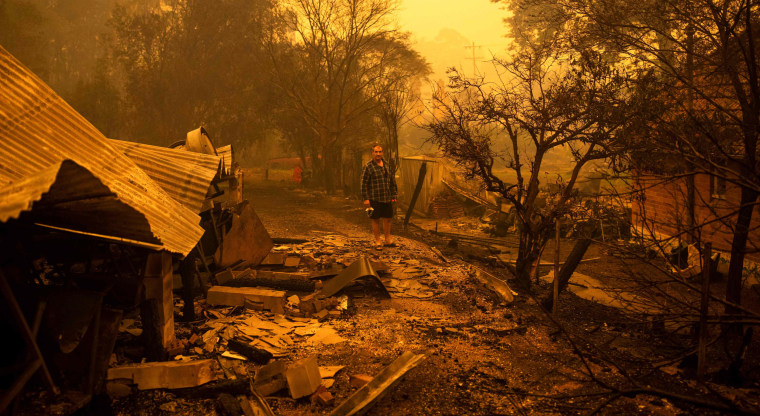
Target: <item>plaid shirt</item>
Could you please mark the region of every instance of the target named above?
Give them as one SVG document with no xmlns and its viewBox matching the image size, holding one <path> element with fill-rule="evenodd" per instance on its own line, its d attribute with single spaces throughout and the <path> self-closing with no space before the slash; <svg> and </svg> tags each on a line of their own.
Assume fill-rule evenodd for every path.
<svg viewBox="0 0 760 416">
<path fill-rule="evenodd" d="M 363 200 L 372 200 L 378 202 L 388 203 L 397 198 L 397 187 L 394 176 L 388 172 L 388 163 L 383 159 L 383 166 L 378 165 L 372 160 L 363 167 L 361 182 L 361 191 Z"/>
</svg>

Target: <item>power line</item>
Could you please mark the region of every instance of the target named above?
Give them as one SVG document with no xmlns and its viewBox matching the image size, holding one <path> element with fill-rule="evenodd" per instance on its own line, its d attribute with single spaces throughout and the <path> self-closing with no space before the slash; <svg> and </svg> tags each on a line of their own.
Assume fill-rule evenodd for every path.
<svg viewBox="0 0 760 416">
<path fill-rule="evenodd" d="M 475 45 L 475 43 L 473 40 L 472 45 L 468 46 L 465 46 L 466 49 L 472 49 L 472 58 L 466 58 L 464 59 L 472 60 L 473 64 L 473 77 L 477 75 L 477 70 L 476 63 L 478 59 L 482 59 L 485 57 L 481 56 L 476 57 L 475 54 L 475 49 L 477 48 L 481 48 L 484 46 L 482 45 Z"/>
</svg>

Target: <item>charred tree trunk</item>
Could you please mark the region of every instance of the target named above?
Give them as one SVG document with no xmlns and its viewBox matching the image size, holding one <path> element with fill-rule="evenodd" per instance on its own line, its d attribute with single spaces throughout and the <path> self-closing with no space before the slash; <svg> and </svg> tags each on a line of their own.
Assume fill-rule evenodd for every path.
<svg viewBox="0 0 760 416">
<path fill-rule="evenodd" d="M 424 182 L 424 180 L 426 173 L 426 163 L 427 162 L 423 161 L 420 167 L 417 184 L 416 185 L 406 214 L 404 220 L 404 229 L 406 229 L 408 224 L 409 219 L 413 212 L 415 205 Z"/>
<path fill-rule="evenodd" d="M 696 243 L 698 240 L 696 227 L 695 204 L 696 206 L 695 185 L 695 174 L 690 174 L 686 179 L 686 183 L 687 193 L 686 197 L 687 211 L 687 223 L 688 231 L 687 233 L 690 243 Z"/>
<path fill-rule="evenodd" d="M 334 194 L 336 189 L 341 184 L 335 183 L 340 180 L 339 170 L 340 164 L 340 153 L 333 145 L 329 145 L 324 148 L 322 159 L 325 189 L 327 190 L 328 194 Z"/>
<path fill-rule="evenodd" d="M 529 290 L 531 285 L 530 274 L 533 265 L 538 258 L 540 252 L 548 240 L 540 231 L 535 231 L 530 224 L 521 223 L 520 228 L 520 238 L 518 250 L 518 255 L 515 264 L 515 275 L 517 285 L 526 290 Z"/>
<path fill-rule="evenodd" d="M 399 156 L 398 133 L 398 123 L 394 120 L 390 122 L 389 130 L 389 134 L 387 146 L 388 152 L 388 159 L 390 163 L 393 163 L 394 169 L 393 174 L 398 167 L 400 160 Z"/>
<path fill-rule="evenodd" d="M 737 305 L 741 305 L 741 294 L 743 267 L 747 242 L 751 221 L 752 215 L 758 196 L 758 192 L 749 188 L 743 187 L 741 191 L 741 202 L 732 243 L 731 256 L 726 286 L 726 301 Z M 726 305 L 725 312 L 729 314 L 739 313 L 738 309 L 730 305 Z"/>
<path fill-rule="evenodd" d="M 558 274 L 557 278 L 559 281 L 559 291 L 560 293 L 566 288 L 573 273 L 584 256 L 591 243 L 592 239 L 583 239 L 577 240 L 572 250 Z M 542 306 L 548 310 L 553 309 L 553 293 L 549 293 L 541 302 Z"/>
</svg>

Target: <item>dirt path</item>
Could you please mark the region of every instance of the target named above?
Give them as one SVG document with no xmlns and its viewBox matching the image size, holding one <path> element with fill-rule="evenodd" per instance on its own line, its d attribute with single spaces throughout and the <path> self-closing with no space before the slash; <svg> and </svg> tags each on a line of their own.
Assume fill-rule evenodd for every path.
<svg viewBox="0 0 760 416">
<path fill-rule="evenodd" d="M 593 399 L 548 400 L 539 396 L 582 394 L 594 390 L 594 384 L 580 381 L 581 362 L 558 334 L 556 329 L 537 309 L 531 299 L 521 295 L 509 306 L 470 277 L 469 267 L 464 261 L 455 261 L 450 265 L 442 265 L 427 245 L 410 238 L 397 237 L 399 248 L 378 253 L 371 250 L 369 225 L 358 202 L 311 191 L 279 187 L 275 184 L 258 182 L 251 190 L 249 197 L 265 225 L 273 236 L 319 239 L 327 232 L 347 236 L 354 251 L 388 263 L 396 261 L 419 261 L 435 284 L 436 296 L 431 299 L 400 298 L 382 299 L 367 297 L 356 299 L 356 314 L 335 324 L 341 335 L 350 341 L 327 348 L 308 348 L 296 352 L 294 358 L 316 353 L 321 365 L 345 365 L 347 370 L 339 374 L 331 390 L 339 403 L 352 392 L 348 382 L 348 374 L 374 374 L 404 351 L 423 353 L 428 358 L 367 413 L 372 415 L 447 414 L 488 415 L 531 413 L 575 413 L 592 407 Z M 620 399 L 612 407 L 618 411 L 653 414 L 677 414 L 671 403 L 662 400 Z M 286 401 L 275 401 L 282 415 L 327 411 L 306 403 Z M 592 365 L 604 378 L 612 380 L 618 377 L 617 370 L 602 363 Z"/>
</svg>

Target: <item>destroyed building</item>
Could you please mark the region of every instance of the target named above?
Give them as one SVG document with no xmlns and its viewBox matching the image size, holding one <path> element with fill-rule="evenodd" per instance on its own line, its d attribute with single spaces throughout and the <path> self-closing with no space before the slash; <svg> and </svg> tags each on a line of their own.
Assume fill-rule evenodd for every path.
<svg viewBox="0 0 760 416">
<path fill-rule="evenodd" d="M 242 198 L 243 179 L 231 146 L 216 147 L 202 126 L 168 148 L 107 138 L 4 49 L 0 49 L 0 139 L 0 220 L 2 256 L 0 263 L 0 288 L 4 297 L 3 322 L 10 349 L 4 356 L 0 412 L 10 408 L 23 413 L 71 414 L 106 392 L 113 398 L 136 390 L 193 388 L 220 379 L 235 380 L 234 368 L 220 367 L 221 360 L 244 360 L 261 365 L 246 396 L 234 399 L 234 406 L 254 407 L 266 414 L 273 414 L 262 396 L 285 390 L 294 398 L 308 396 L 322 405 L 333 405 L 329 381 L 341 367 L 319 367 L 314 356 L 293 362 L 286 361 L 286 348 L 295 336 L 326 344 L 341 339 L 323 320 L 339 316 L 349 308 L 349 298 L 338 294 L 359 280 L 368 283 L 378 295 L 388 297 L 399 280 L 382 282 L 376 270 L 387 271 L 387 266 L 358 257 L 345 269 L 336 264 L 306 273 L 293 272 L 302 262 L 301 254 L 272 253 L 273 241 L 249 203 Z M 375 377 L 359 374 L 351 376 L 357 392 L 334 410 L 334 414 L 351 414 L 369 405 L 392 383 L 425 357 L 408 351 Z M 189 322 L 195 320 L 198 295 L 208 307 L 241 309 L 249 313 L 231 317 L 206 309 L 202 331 L 177 337 L 176 315 Z M 114 354 L 114 347 L 127 336 L 126 353 Z M 175 308 L 175 289 L 181 294 L 180 308 Z M 124 363 L 131 350 L 137 361 Z"/>
<path fill-rule="evenodd" d="M 270 238 L 242 196 L 242 175 L 234 163 L 231 145 L 215 149 L 203 128 L 192 131 L 177 149 L 107 139 L 44 83 L 6 51 L 0 47 L 0 123 L 3 127 L 0 151 L 0 221 L 3 255 L 0 265 L 0 281 L 5 302 L 3 312 L 12 347 L 3 364 L 6 388 L 0 407 L 5 410 L 37 371 L 52 393 L 65 392 L 73 409 L 78 407 L 103 388 L 105 374 L 123 313 L 140 309 L 145 332 L 146 357 L 163 358 L 174 341 L 173 271 L 190 262 L 185 282 L 192 289 L 198 266 L 207 270 L 231 263 L 229 258 L 256 263 L 261 261 L 272 247 Z M 256 244 L 241 245 L 237 239 L 254 237 Z"/>
</svg>

